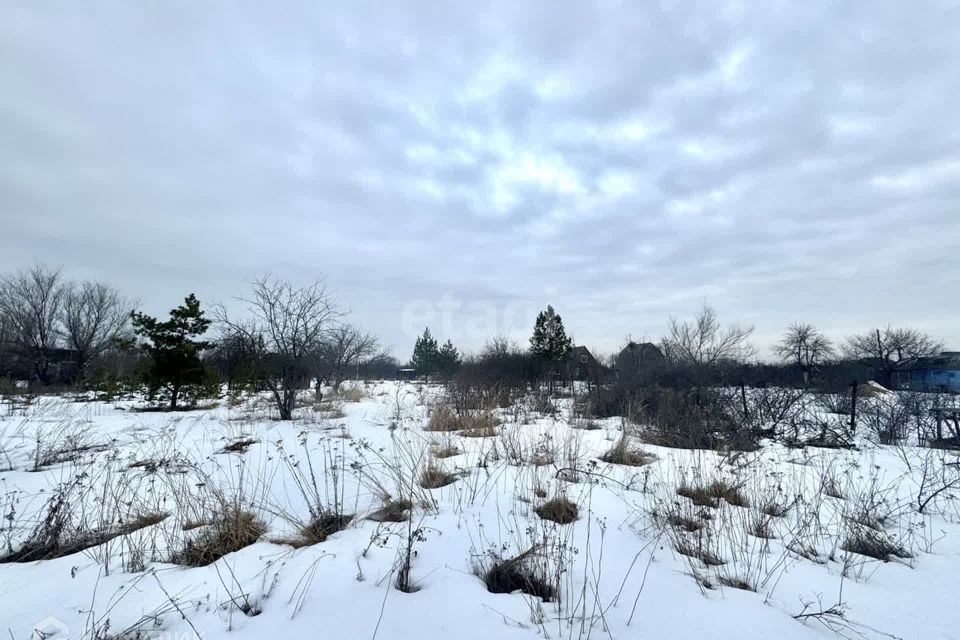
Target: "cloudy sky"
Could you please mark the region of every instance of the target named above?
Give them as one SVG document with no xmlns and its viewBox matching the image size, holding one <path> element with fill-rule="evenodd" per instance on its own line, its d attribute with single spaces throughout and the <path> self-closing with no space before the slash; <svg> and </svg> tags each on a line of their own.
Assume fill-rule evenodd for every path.
<svg viewBox="0 0 960 640">
<path fill-rule="evenodd" d="M 264 2 L 151 0 L 140 2 L 6 0 L 0 9 L 0 271 L 40 261 L 61 265 L 71 277 L 109 280 L 154 313 L 166 311 L 192 290 L 209 303 L 243 294 L 249 280 L 266 271 L 300 283 L 322 275 L 352 315 L 405 358 L 422 324 L 470 349 L 498 331 L 528 336 L 536 309 L 552 302 L 578 343 L 610 351 L 627 336 L 661 336 L 670 317 L 686 317 L 705 301 L 716 307 L 722 320 L 754 325 L 761 354 L 791 320 L 813 322 L 834 337 L 885 324 L 918 326 L 960 349 L 960 12 L 955 2 L 571 2 Z"/>
</svg>

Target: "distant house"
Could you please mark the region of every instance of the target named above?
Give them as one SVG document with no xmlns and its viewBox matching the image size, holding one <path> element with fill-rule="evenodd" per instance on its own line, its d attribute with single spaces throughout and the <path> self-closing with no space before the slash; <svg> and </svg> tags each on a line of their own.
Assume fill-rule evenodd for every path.
<svg viewBox="0 0 960 640">
<path fill-rule="evenodd" d="M 665 363 L 665 357 L 659 348 L 652 343 L 637 343 L 630 341 L 616 357 L 616 370 L 619 382 L 628 384 L 646 382 L 658 371 L 662 369 Z"/>
<path fill-rule="evenodd" d="M 596 384 L 605 384 L 612 381 L 614 375 L 612 371 L 597 360 L 585 346 L 573 346 L 563 366 L 563 374 L 566 381 L 584 381 Z"/>
<path fill-rule="evenodd" d="M 913 389 L 925 391 L 941 391 L 960 392 L 960 351 L 944 351 L 939 356 L 920 358 L 908 368 L 899 372 L 899 378 L 902 385 Z"/>
</svg>

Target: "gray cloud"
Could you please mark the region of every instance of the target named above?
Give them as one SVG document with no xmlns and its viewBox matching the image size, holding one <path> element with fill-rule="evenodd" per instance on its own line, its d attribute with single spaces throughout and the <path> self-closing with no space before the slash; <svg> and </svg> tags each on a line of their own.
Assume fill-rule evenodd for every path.
<svg viewBox="0 0 960 640">
<path fill-rule="evenodd" d="M 916 325 L 959 345 L 960 279 L 960 124 L 955 103 L 960 95 L 960 10 L 951 3 L 629 3 L 354 3 L 340 6 L 294 1 L 269 6 L 235 2 L 56 3 L 40 0 L 6 3 L 0 15 L 0 162 L 0 270 L 15 269 L 36 259 L 64 265 L 72 276 L 108 279 L 159 313 L 192 290 L 211 302 L 241 294 L 247 281 L 266 270 L 300 281 L 323 274 L 357 318 L 408 355 L 410 308 L 438 308 L 446 295 L 463 303 L 446 330 L 465 347 L 478 347 L 486 331 L 527 332 L 532 320 L 518 312 L 554 302 L 579 341 L 611 350 L 626 334 L 659 336 L 670 315 L 683 316 L 707 299 L 728 319 L 756 323 L 758 345 L 768 345 L 790 320 L 812 321 L 834 336 L 886 323 Z M 468 317 L 487 309 L 492 321 Z"/>
</svg>

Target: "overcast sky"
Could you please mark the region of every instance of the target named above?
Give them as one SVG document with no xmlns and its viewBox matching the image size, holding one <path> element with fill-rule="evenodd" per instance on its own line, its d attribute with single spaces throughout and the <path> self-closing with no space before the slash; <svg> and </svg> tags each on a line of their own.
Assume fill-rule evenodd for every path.
<svg viewBox="0 0 960 640">
<path fill-rule="evenodd" d="M 627 336 L 657 338 L 671 317 L 687 317 L 706 300 L 727 321 L 754 324 L 761 355 L 790 321 L 812 322 L 834 337 L 887 324 L 917 326 L 960 348 L 960 10 L 954 2 L 637 2 L 386 2 L 90 1 L 7 0 L 0 5 L 0 265 L 4 272 L 38 261 L 62 265 L 70 277 L 108 280 L 158 314 L 194 291 L 208 303 L 243 294 L 250 279 L 268 270 L 299 283 L 323 275 L 355 319 L 406 358 L 422 325 L 470 350 L 498 331 L 528 336 L 537 309 L 552 302 L 578 343 L 610 352 Z"/>
</svg>

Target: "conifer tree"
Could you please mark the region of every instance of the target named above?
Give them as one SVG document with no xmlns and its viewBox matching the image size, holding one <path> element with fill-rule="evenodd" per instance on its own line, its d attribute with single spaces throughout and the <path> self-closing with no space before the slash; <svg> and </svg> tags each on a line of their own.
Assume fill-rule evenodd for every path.
<svg viewBox="0 0 960 640">
<path fill-rule="evenodd" d="M 461 363 L 461 358 L 457 349 L 450 340 L 448 340 L 439 350 L 437 355 L 438 367 L 437 367 L 439 374 L 445 378 L 448 378 L 456 372 Z"/>
<path fill-rule="evenodd" d="M 182 390 L 187 386 L 202 383 L 205 371 L 199 356 L 200 352 L 208 347 L 210 343 L 194 339 L 205 334 L 211 323 L 200 308 L 200 303 L 194 294 L 189 294 L 182 305 L 170 311 L 170 319 L 162 322 L 155 318 L 139 312 L 131 313 L 132 324 L 137 335 L 148 341 L 146 348 L 152 360 L 148 375 L 148 381 L 152 395 L 164 387 L 170 392 L 170 410 L 175 410 Z"/>
<path fill-rule="evenodd" d="M 430 332 L 428 326 L 421 337 L 417 338 L 411 360 L 411 364 L 416 370 L 418 375 L 424 375 L 429 376 L 437 373 L 439 362 L 439 351 L 437 342 Z"/>
<path fill-rule="evenodd" d="M 572 347 L 572 340 L 566 334 L 561 318 L 549 304 L 546 309 L 538 314 L 530 342 L 531 346 L 531 352 L 536 359 L 540 361 L 545 368 L 551 370 L 566 358 Z"/>
</svg>

